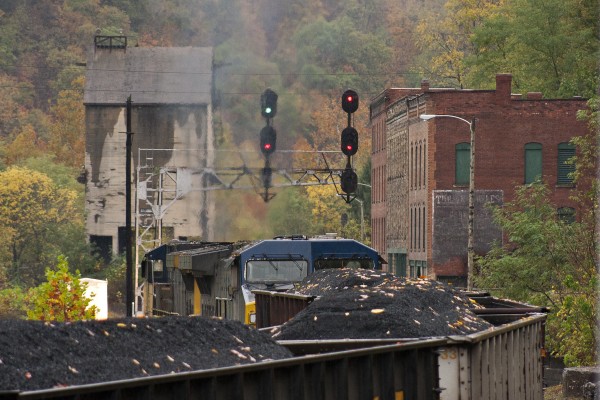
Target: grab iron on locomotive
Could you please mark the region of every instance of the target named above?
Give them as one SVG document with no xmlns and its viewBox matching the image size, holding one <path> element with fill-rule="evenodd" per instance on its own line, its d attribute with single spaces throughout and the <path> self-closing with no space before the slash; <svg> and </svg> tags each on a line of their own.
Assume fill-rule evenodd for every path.
<svg viewBox="0 0 600 400">
<path fill-rule="evenodd" d="M 250 325 L 256 325 L 256 311 L 253 290 L 286 291 L 316 270 L 328 268 L 354 268 L 381 269 L 382 259 L 375 250 L 355 240 L 338 238 L 330 236 L 311 238 L 303 236 L 289 236 L 254 242 L 200 242 L 174 241 L 160 246 L 146 253 L 141 264 L 144 281 L 139 292 L 143 298 L 143 313 L 147 315 L 162 315 L 166 314 L 214 316 L 241 321 Z"/>
</svg>

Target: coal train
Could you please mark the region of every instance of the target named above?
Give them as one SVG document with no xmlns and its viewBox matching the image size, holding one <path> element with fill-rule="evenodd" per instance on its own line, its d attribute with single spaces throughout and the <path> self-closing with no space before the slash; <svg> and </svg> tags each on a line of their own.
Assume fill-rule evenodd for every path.
<svg viewBox="0 0 600 400">
<path fill-rule="evenodd" d="M 0 397 L 9 399 L 215 399 L 255 399 L 326 400 L 332 399 L 383 400 L 413 399 L 420 400 L 542 400 L 545 311 L 531 306 L 493 298 L 486 294 L 477 294 L 473 299 L 485 307 L 480 314 L 494 327 L 474 334 L 410 339 L 321 340 L 277 341 L 296 355 L 292 358 L 207 370 L 203 370 L 27 392 L 16 391 L 0 393 Z M 269 240 L 253 243 L 205 243 L 173 242 L 149 252 L 144 259 L 144 273 L 148 289 L 155 288 L 156 296 L 148 296 L 156 312 L 185 314 L 204 313 L 231 318 L 241 318 L 251 323 L 255 302 L 270 302 L 256 308 L 259 314 L 293 295 L 281 292 L 319 268 L 353 267 L 358 268 L 381 268 L 382 261 L 375 251 L 357 242 L 341 239 L 310 239 L 300 237 Z M 258 315 L 266 327 L 274 322 L 273 313 L 264 317 Z M 291 309 L 278 308 L 278 312 L 293 313 Z"/>
<path fill-rule="evenodd" d="M 322 237 L 288 236 L 254 242 L 188 242 L 176 241 L 165 244 L 147 253 L 142 260 L 142 276 L 144 280 L 140 290 L 143 315 L 162 315 L 169 314 L 214 316 L 241 321 L 249 325 L 256 325 L 256 309 L 253 291 L 258 290 L 283 291 L 290 289 L 314 271 L 327 268 L 356 268 L 381 269 L 384 261 L 374 249 L 352 239 L 344 239 L 327 235 Z"/>
<path fill-rule="evenodd" d="M 73 400 L 96 399 L 146 399 L 269 400 L 400 400 L 469 400 L 543 400 L 543 365 L 545 314 L 533 307 L 528 310 L 500 301 L 498 305 L 491 304 L 484 316 L 487 320 L 494 313 L 506 320 L 487 330 L 468 335 L 399 340 L 400 339 L 278 342 L 296 354 L 291 358 L 215 369 L 194 371 L 66 387 L 58 387 L 44 390 L 0 392 L 0 398 L 13 399 L 54 399 Z"/>
</svg>

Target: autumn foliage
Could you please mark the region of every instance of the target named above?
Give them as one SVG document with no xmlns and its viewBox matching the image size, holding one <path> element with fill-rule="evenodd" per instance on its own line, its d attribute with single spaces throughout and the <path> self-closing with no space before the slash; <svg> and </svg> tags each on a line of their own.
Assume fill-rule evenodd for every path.
<svg viewBox="0 0 600 400">
<path fill-rule="evenodd" d="M 68 261 L 63 257 L 59 257 L 56 269 L 46 269 L 46 277 L 47 281 L 35 288 L 29 289 L 30 308 L 27 312 L 28 319 L 47 321 L 52 321 L 63 322 L 94 319 L 95 315 L 98 310 L 95 306 L 90 306 L 91 299 L 85 296 L 85 292 L 87 287 L 87 283 L 81 282 L 79 270 L 72 274 L 69 270 Z"/>
</svg>

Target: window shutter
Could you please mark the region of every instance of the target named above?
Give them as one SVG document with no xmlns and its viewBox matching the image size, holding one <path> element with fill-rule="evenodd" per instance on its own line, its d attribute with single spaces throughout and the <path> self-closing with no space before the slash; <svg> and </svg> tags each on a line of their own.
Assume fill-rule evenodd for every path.
<svg viewBox="0 0 600 400">
<path fill-rule="evenodd" d="M 470 178 L 470 143 L 458 143 L 455 147 L 455 185 L 468 185 Z"/>
<path fill-rule="evenodd" d="M 573 178 L 569 175 L 575 171 L 575 165 L 567 163 L 571 158 L 575 156 L 575 146 L 569 143 L 560 143 L 558 146 L 558 162 L 557 185 L 573 185 Z"/>
<path fill-rule="evenodd" d="M 527 143 L 525 146 L 525 182 L 526 184 L 534 182 L 542 177 L 542 145 L 539 143 Z"/>
</svg>

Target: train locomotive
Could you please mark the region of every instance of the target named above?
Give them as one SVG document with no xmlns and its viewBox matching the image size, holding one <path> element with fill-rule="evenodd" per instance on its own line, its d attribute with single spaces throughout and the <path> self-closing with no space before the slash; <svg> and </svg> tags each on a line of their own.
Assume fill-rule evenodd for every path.
<svg viewBox="0 0 600 400">
<path fill-rule="evenodd" d="M 142 312 L 146 315 L 195 315 L 214 316 L 241 321 L 249 325 L 256 325 L 256 309 L 253 290 L 287 291 L 314 271 L 326 268 L 354 268 L 381 269 L 384 261 L 375 250 L 355 240 L 338 238 L 329 236 L 310 238 L 303 236 L 288 236 L 254 242 L 200 242 L 174 241 L 147 252 L 141 263 L 143 283 L 139 292 L 142 298 Z"/>
</svg>

